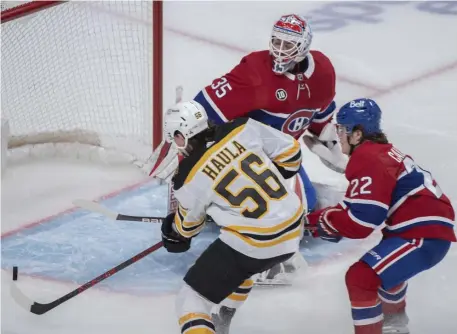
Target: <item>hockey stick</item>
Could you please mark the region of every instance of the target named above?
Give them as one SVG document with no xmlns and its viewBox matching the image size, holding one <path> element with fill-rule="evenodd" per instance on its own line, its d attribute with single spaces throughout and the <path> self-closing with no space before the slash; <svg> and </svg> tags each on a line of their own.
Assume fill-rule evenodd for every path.
<svg viewBox="0 0 457 334">
<path fill-rule="evenodd" d="M 17 286 L 14 282 L 11 283 L 10 292 L 12 297 L 20 306 L 34 314 L 41 315 L 53 309 L 63 303 L 76 296 L 97 284 L 143 258 L 153 252 L 162 247 L 162 242 L 159 242 L 154 245 L 141 252 L 136 255 L 88 282 L 65 295 L 49 303 L 40 303 L 30 300 Z M 13 280 L 17 280 L 17 266 L 13 271 Z"/>
<path fill-rule="evenodd" d="M 98 203 L 92 201 L 81 199 L 77 199 L 73 201 L 74 205 L 92 212 L 98 213 L 114 220 L 123 221 L 131 221 L 151 223 L 162 223 L 165 218 L 161 217 L 137 216 L 126 215 L 115 212 Z"/>
</svg>

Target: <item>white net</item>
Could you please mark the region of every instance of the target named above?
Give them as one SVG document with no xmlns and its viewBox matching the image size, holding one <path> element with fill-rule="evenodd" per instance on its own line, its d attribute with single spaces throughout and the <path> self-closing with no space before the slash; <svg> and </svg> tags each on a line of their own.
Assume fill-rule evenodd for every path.
<svg viewBox="0 0 457 334">
<path fill-rule="evenodd" d="M 28 16 L 3 23 L 1 27 L 1 105 L 2 117 L 8 119 L 10 127 L 10 148 L 31 144 L 73 142 L 88 144 L 131 154 L 136 159 L 145 160 L 152 151 L 152 128 L 153 118 L 152 87 L 153 38 L 151 1 L 103 1 L 99 2 L 69 2 L 40 11 Z M 17 5 L 17 3 L 2 2 L 2 10 Z"/>
</svg>

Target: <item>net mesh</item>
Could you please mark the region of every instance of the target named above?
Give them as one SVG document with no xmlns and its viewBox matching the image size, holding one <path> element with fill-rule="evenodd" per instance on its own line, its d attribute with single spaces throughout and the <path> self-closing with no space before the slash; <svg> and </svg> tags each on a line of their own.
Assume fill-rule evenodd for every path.
<svg viewBox="0 0 457 334">
<path fill-rule="evenodd" d="M 99 2 L 69 2 L 2 24 L 1 28 L 1 105 L 2 117 L 8 119 L 10 127 L 10 147 L 48 142 L 78 142 L 113 149 L 131 154 L 140 160 L 146 159 L 152 151 L 152 71 L 153 46 L 152 29 L 152 1 L 103 1 Z M 6 7 L 2 1 L 2 11 Z"/>
</svg>

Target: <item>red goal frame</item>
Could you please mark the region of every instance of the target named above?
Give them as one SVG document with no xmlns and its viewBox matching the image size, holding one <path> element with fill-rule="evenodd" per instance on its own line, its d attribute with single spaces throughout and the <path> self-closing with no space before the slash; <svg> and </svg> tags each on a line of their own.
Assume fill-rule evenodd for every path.
<svg viewBox="0 0 457 334">
<path fill-rule="evenodd" d="M 163 105 L 162 85 L 163 77 L 163 0 L 153 0 L 152 28 L 153 30 L 153 55 L 152 53 L 153 70 L 152 81 L 153 85 L 151 110 L 153 122 L 152 127 L 152 144 L 154 149 L 159 145 L 162 139 Z M 51 7 L 67 3 L 69 1 L 32 1 L 3 11 L 1 13 L 1 24 L 47 9 Z"/>
</svg>

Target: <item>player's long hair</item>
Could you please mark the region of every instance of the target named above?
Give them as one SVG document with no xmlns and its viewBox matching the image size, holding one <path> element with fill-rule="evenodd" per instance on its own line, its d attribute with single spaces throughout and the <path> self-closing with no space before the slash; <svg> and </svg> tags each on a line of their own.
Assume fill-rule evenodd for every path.
<svg viewBox="0 0 457 334">
<path fill-rule="evenodd" d="M 217 126 L 213 121 L 209 120 L 208 123 L 208 128 L 193 137 L 189 139 L 189 144 L 195 149 L 203 147 L 206 147 L 206 144 L 215 140 L 215 135 L 217 127 Z"/>
<path fill-rule="evenodd" d="M 369 134 L 365 134 L 363 127 L 364 126 L 358 125 L 354 127 L 353 131 L 358 130 L 362 132 L 362 142 L 366 140 L 381 144 L 388 144 L 389 142 L 387 137 L 385 133 L 381 131 L 382 132 L 378 132 Z"/>
</svg>

